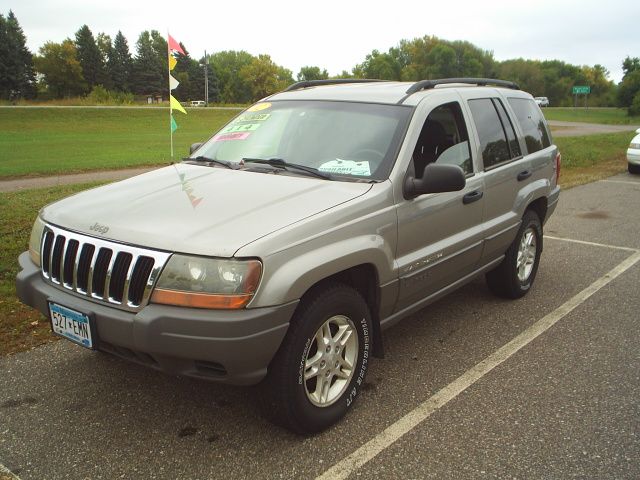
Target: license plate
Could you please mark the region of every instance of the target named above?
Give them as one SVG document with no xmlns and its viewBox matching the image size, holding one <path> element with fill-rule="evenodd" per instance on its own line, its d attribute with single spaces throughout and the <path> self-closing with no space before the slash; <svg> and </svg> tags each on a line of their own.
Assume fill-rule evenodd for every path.
<svg viewBox="0 0 640 480">
<path fill-rule="evenodd" d="M 53 332 L 70 340 L 86 348 L 93 349 L 94 345 L 90 319 L 88 315 L 82 313 L 52 302 L 49 302 L 50 319 Z"/>
</svg>

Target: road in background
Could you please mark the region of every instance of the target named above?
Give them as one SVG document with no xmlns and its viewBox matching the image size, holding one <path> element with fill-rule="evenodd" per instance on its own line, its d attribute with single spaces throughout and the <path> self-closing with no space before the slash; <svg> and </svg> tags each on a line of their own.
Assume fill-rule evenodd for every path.
<svg viewBox="0 0 640 480">
<path fill-rule="evenodd" d="M 534 289 L 520 301 L 507 301 L 491 296 L 481 278 L 385 331 L 386 359 L 372 361 L 364 391 L 352 412 L 335 427 L 314 437 L 299 437 L 266 422 L 260 414 L 258 388 L 237 388 L 172 377 L 61 341 L 0 360 L 0 462 L 22 479 L 204 478 L 310 478 L 339 470 L 352 478 L 630 478 L 640 478 L 640 358 L 639 309 L 640 263 L 629 263 L 640 248 L 640 177 L 624 174 L 563 192 L 557 211 L 545 228 L 544 252 Z M 483 361 L 542 319 L 561 312 L 557 323 L 434 410 L 428 417 L 375 453 L 367 443 L 458 380 L 482 368 Z M 369 461 L 356 468 L 344 460 L 360 448 Z M 571 312 L 561 310 L 575 296 L 579 299 Z M 580 296 L 591 288 L 591 297 Z"/>
</svg>

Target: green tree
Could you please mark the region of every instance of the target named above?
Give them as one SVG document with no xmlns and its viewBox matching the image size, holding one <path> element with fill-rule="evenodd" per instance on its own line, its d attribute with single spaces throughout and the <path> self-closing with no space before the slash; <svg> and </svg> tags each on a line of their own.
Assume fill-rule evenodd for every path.
<svg viewBox="0 0 640 480">
<path fill-rule="evenodd" d="M 11 99 L 24 97 L 28 98 L 34 96 L 36 91 L 36 84 L 32 53 L 26 48 L 26 38 L 13 12 L 9 11 L 6 19 L 0 14 L 0 98 Z"/>
<path fill-rule="evenodd" d="M 168 93 L 168 54 L 165 41 L 164 54 L 160 57 L 162 46 L 158 39 L 159 34 L 155 31 L 144 31 L 140 35 L 136 44 L 136 48 L 137 52 L 133 64 L 133 74 L 132 85 L 133 93 L 141 95 L 154 95 L 167 97 Z"/>
<path fill-rule="evenodd" d="M 289 84 L 293 83 L 292 72 L 274 63 L 269 55 L 261 54 L 257 57 L 254 57 L 250 64 L 246 65 L 240 70 L 239 74 L 244 80 L 246 84 L 250 85 L 251 99 L 254 101 L 277 92 L 286 88 Z"/>
<path fill-rule="evenodd" d="M 623 68 L 624 76 L 618 88 L 618 101 L 620 106 L 627 108 L 630 114 L 635 111 L 634 103 L 637 103 L 635 99 L 640 92 L 640 58 L 636 57 L 626 57 L 623 63 Z"/>
<path fill-rule="evenodd" d="M 82 73 L 82 68 L 77 57 L 76 46 L 72 40 L 66 39 L 61 43 L 47 42 L 44 46 L 39 49 L 39 55 L 34 58 L 37 71 L 42 75 L 48 91 L 55 98 L 69 97 L 83 93 L 86 89 L 86 85 Z"/>
<path fill-rule="evenodd" d="M 320 67 L 314 66 L 303 66 L 297 75 L 297 80 L 300 81 L 322 80 L 330 78 L 326 69 L 321 70 Z"/>
<path fill-rule="evenodd" d="M 130 53 L 127 41 L 121 31 L 118 31 L 113 42 L 113 47 L 107 63 L 107 68 L 113 88 L 118 91 L 123 92 L 130 92 L 132 88 L 131 84 L 133 67 L 133 60 Z"/>
<path fill-rule="evenodd" d="M 247 103 L 251 101 L 253 95 L 251 85 L 247 83 L 247 79 L 240 75 L 240 71 L 245 67 L 251 64 L 255 57 L 245 51 L 221 51 L 214 54 L 209 57 L 209 62 L 218 79 L 220 94 L 220 100 L 225 103 Z"/>
<path fill-rule="evenodd" d="M 95 85 L 101 85 L 105 86 L 109 83 L 102 54 L 89 27 L 85 24 L 75 33 L 77 55 L 87 87 L 88 91 L 91 91 Z"/>
</svg>

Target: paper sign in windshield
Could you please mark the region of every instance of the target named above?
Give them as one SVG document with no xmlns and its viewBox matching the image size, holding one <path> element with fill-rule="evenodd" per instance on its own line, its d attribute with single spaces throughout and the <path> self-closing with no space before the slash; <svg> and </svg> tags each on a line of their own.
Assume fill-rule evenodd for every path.
<svg viewBox="0 0 640 480">
<path fill-rule="evenodd" d="M 249 124 L 236 124 L 230 125 L 221 130 L 221 134 L 227 133 L 240 132 L 244 132 L 257 130 L 261 125 L 260 123 L 251 123 Z"/>
<path fill-rule="evenodd" d="M 241 116 L 237 117 L 236 122 L 255 121 L 264 121 L 268 119 L 271 115 L 271 114 L 248 113 L 240 115 Z"/>
<path fill-rule="evenodd" d="M 323 164 L 317 169 L 323 172 L 359 176 L 371 176 L 369 161 L 359 161 L 359 162 L 348 160 L 336 159 Z"/>
<path fill-rule="evenodd" d="M 233 133 L 226 133 L 217 135 L 213 137 L 212 141 L 216 142 L 221 141 L 241 140 L 245 140 L 250 134 L 250 132 L 235 132 Z"/>
</svg>

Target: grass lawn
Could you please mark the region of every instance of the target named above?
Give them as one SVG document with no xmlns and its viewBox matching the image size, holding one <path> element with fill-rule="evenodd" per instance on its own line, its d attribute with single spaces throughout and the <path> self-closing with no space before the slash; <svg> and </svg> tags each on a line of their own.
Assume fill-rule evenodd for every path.
<svg viewBox="0 0 640 480">
<path fill-rule="evenodd" d="M 576 137 L 557 137 L 553 139 L 558 146 L 562 155 L 562 162 L 560 182 L 564 189 L 598 180 L 625 171 L 627 163 L 626 158 L 626 151 L 633 134 L 632 132 L 620 132 L 622 133 L 604 134 Z"/>
<path fill-rule="evenodd" d="M 3 240 L 3 247 L 0 251 L 0 356 L 28 349 L 53 339 L 47 320 L 43 316 L 20 303 L 15 296 L 15 276 L 18 269 L 17 258 L 20 253 L 26 250 L 33 220 L 41 207 L 55 200 L 90 187 L 97 184 L 58 186 L 49 188 L 8 193 L 0 193 L 0 236 Z M 609 134 L 577 137 L 560 137 L 555 140 L 562 153 L 561 186 L 565 188 L 594 181 L 624 171 L 626 167 L 626 149 L 630 140 L 630 133 Z M 34 167 L 40 168 L 40 161 Z"/>
<path fill-rule="evenodd" d="M 0 109 L 0 178 L 44 175 L 161 164 L 170 162 L 169 114 L 167 109 L 150 108 L 146 109 L 46 108 L 18 108 L 14 109 Z M 235 110 L 188 109 L 187 116 L 175 111 L 174 116 L 180 128 L 174 133 L 174 150 L 176 159 L 186 156 L 192 143 L 204 140 L 239 112 Z"/>
<path fill-rule="evenodd" d="M 53 338 L 47 320 L 38 312 L 20 303 L 16 297 L 15 286 L 15 279 L 18 269 L 17 256 L 28 248 L 28 242 L 32 225 L 39 209 L 50 202 L 96 185 L 97 184 L 85 184 L 81 185 L 59 186 L 50 188 L 0 194 L 0 236 L 4 245 L 0 252 L 0 356 L 19 351 L 25 350 L 49 341 Z"/>
<path fill-rule="evenodd" d="M 553 107 L 549 108 L 543 108 L 544 115 L 547 120 L 549 120 L 607 124 L 634 125 L 640 125 L 640 116 L 628 116 L 626 109 L 614 108 L 578 108 Z"/>
</svg>

